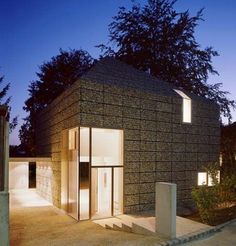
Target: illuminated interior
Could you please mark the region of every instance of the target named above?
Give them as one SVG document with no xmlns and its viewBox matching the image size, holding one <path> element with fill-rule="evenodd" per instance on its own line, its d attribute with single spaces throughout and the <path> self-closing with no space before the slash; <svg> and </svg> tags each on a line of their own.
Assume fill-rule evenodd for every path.
<svg viewBox="0 0 236 246">
<path fill-rule="evenodd" d="M 89 201 L 90 173 L 89 154 L 90 150 L 89 143 L 89 139 L 90 129 L 85 127 L 81 127 L 80 130 L 80 149 L 79 154 L 80 158 L 79 165 L 79 183 L 80 193 L 79 191 L 80 197 L 79 196 L 80 206 L 80 212 L 79 216 L 80 220 L 84 220 L 89 219 L 90 215 L 89 206 Z"/>
<path fill-rule="evenodd" d="M 110 217 L 112 214 L 112 194 L 111 190 L 112 186 L 112 172 L 111 168 L 93 168 L 92 171 L 92 218 L 95 219 L 99 218 Z"/>
<path fill-rule="evenodd" d="M 177 93 L 183 98 L 183 122 L 187 123 L 191 123 L 191 100 L 186 94 L 179 90 L 173 90 Z"/>
<path fill-rule="evenodd" d="M 68 212 L 73 218 L 77 219 L 78 217 L 78 145 L 77 140 L 78 132 L 78 128 L 74 128 L 74 129 L 69 130 L 69 143 L 68 164 L 68 181 L 69 179 L 68 186 Z"/>
<path fill-rule="evenodd" d="M 68 138 L 68 163 L 69 167 L 68 176 L 68 204 L 67 209 L 69 214 L 74 218 L 78 220 L 96 219 L 109 217 L 123 213 L 123 131 L 114 129 L 106 129 L 83 127 L 78 128 L 69 129 Z"/>
<path fill-rule="evenodd" d="M 212 178 L 210 174 L 208 174 L 208 186 L 213 186 L 213 182 Z M 220 172 L 219 170 L 216 176 L 217 182 L 220 182 Z"/>
<path fill-rule="evenodd" d="M 198 184 L 199 186 L 203 185 L 207 185 L 207 172 L 199 172 L 198 175 Z"/>
<path fill-rule="evenodd" d="M 92 128 L 92 165 L 104 166 L 111 165 L 123 165 L 123 148 L 121 148 L 123 141 L 123 131 L 119 130 L 110 129 Z"/>
<path fill-rule="evenodd" d="M 199 172 L 198 175 L 198 185 L 200 186 L 202 185 L 213 186 L 213 182 L 210 174 L 206 172 Z M 220 181 L 220 171 L 218 171 L 218 173 L 216 177 L 219 183 Z"/>
</svg>

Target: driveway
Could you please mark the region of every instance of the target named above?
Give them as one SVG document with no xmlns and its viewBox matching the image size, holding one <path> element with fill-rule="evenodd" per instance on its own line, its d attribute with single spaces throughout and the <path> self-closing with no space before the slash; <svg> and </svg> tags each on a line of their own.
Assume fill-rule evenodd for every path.
<svg viewBox="0 0 236 246">
<path fill-rule="evenodd" d="M 236 244 L 236 222 L 235 222 L 231 224 L 222 229 L 222 231 L 208 238 L 201 240 L 196 241 L 188 244 L 184 244 L 184 245 L 189 246 L 235 246 Z"/>
<path fill-rule="evenodd" d="M 17 191 L 11 192 L 10 224 L 11 246 L 58 246 L 88 245 L 92 246 L 99 245 L 103 246 L 114 245 L 140 246 L 143 245 L 147 246 L 156 245 L 160 242 L 159 238 L 109 230 L 105 229 L 91 221 L 78 222 L 53 207 L 46 201 L 36 194 L 35 190 L 25 190 L 23 191 Z"/>
</svg>

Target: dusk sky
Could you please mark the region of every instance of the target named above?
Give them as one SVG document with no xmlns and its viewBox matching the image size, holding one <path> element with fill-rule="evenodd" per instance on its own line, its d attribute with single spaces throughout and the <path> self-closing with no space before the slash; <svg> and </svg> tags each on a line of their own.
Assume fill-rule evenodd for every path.
<svg viewBox="0 0 236 246">
<path fill-rule="evenodd" d="M 112 16 L 116 15 L 119 6 L 129 7 L 133 3 L 128 0 L 92 0 L 88 1 L 76 0 L 6 0 L 1 2 L 0 29 L 1 36 L 0 55 L 0 75 L 5 75 L 5 82 L 11 82 L 11 89 L 9 93 L 12 97 L 11 103 L 13 116 L 19 115 L 19 123 L 17 128 L 11 135 L 10 140 L 11 144 L 19 144 L 18 131 L 22 122 L 22 118 L 27 115 L 23 110 L 24 102 L 28 97 L 28 93 L 27 89 L 30 82 L 35 79 L 38 66 L 52 57 L 58 54 L 60 48 L 65 49 L 77 49 L 81 48 L 86 50 L 96 59 L 99 54 L 99 49 L 95 47 L 97 44 L 106 43 L 108 40 L 108 25 L 112 20 Z M 179 0 L 176 5 L 176 9 L 181 11 L 189 9 L 191 13 L 195 14 L 200 8 L 205 7 L 204 16 L 205 21 L 200 23 L 196 33 L 197 40 L 203 47 L 212 46 L 220 53 L 220 57 L 214 58 L 213 63 L 216 70 L 220 73 L 220 77 L 214 76 L 209 79 L 209 83 L 223 82 L 223 89 L 229 91 L 231 99 L 236 99 L 236 85 L 235 81 L 236 59 L 236 0 Z M 233 120 L 236 121 L 236 112 L 233 112 Z M 147 1 L 138 1 L 142 3 Z"/>
</svg>

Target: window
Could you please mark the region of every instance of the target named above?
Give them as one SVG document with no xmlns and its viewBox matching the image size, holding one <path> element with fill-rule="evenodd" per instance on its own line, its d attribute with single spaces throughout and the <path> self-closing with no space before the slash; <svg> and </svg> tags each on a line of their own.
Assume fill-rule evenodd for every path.
<svg viewBox="0 0 236 246">
<path fill-rule="evenodd" d="M 211 177 L 208 173 L 208 186 L 213 186 L 213 182 Z M 220 182 L 220 171 L 218 171 L 218 174 L 216 176 L 218 182 Z"/>
<path fill-rule="evenodd" d="M 205 172 L 199 172 L 198 175 L 198 186 L 205 185 L 209 186 L 213 186 L 212 178 L 211 177 L 209 173 Z M 218 171 L 217 178 L 218 182 L 220 182 L 220 171 Z"/>
<path fill-rule="evenodd" d="M 69 150 L 75 150 L 77 147 L 77 136 L 78 132 L 77 128 L 72 128 L 74 129 L 70 129 L 69 132 Z"/>
<path fill-rule="evenodd" d="M 183 122 L 186 123 L 191 123 L 191 100 L 186 94 L 179 90 L 173 90 L 177 93 L 183 98 Z"/>
<path fill-rule="evenodd" d="M 199 172 L 198 175 L 198 186 L 205 185 L 207 185 L 207 172 Z"/>
<path fill-rule="evenodd" d="M 222 154 L 220 154 L 219 159 L 219 163 L 221 167 L 222 165 L 223 159 L 222 158 Z"/>
<path fill-rule="evenodd" d="M 92 166 L 100 166 L 123 165 L 123 131 L 121 130 L 108 129 L 92 128 Z"/>
</svg>

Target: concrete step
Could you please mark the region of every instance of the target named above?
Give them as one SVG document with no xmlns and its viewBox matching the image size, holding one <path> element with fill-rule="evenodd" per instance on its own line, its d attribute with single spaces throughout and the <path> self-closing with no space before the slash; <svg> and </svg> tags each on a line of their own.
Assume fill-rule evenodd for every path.
<svg viewBox="0 0 236 246">
<path fill-rule="evenodd" d="M 154 235 L 155 233 L 155 217 L 144 217 L 146 218 L 140 217 L 134 217 L 130 215 L 121 215 L 112 218 L 97 220 L 93 221 L 107 229 L 121 231 L 123 231 L 131 233 L 135 233 L 145 235 Z"/>
<path fill-rule="evenodd" d="M 142 227 L 150 231 L 151 232 L 155 233 L 155 217 L 146 217 L 148 218 L 143 218 L 137 219 L 134 223 L 141 227 Z"/>
<path fill-rule="evenodd" d="M 122 230 L 126 232 L 132 233 L 132 223 L 131 226 L 126 224 L 122 222 Z"/>
<path fill-rule="evenodd" d="M 113 230 L 113 224 L 105 224 L 105 228 L 108 229 Z"/>
<path fill-rule="evenodd" d="M 113 224 L 113 229 L 119 231 L 123 231 L 122 227 L 122 223 L 118 224 Z"/>
<path fill-rule="evenodd" d="M 152 231 L 148 229 L 143 225 L 138 224 L 134 223 L 132 225 L 132 232 L 137 234 L 146 235 L 155 235 L 155 232 Z"/>
<path fill-rule="evenodd" d="M 106 224 L 110 226 L 114 223 L 116 223 L 120 222 L 120 219 L 119 219 L 115 217 L 111 217 L 113 218 L 109 218 L 103 219 L 93 220 L 93 222 L 105 228 L 105 226 Z"/>
</svg>

